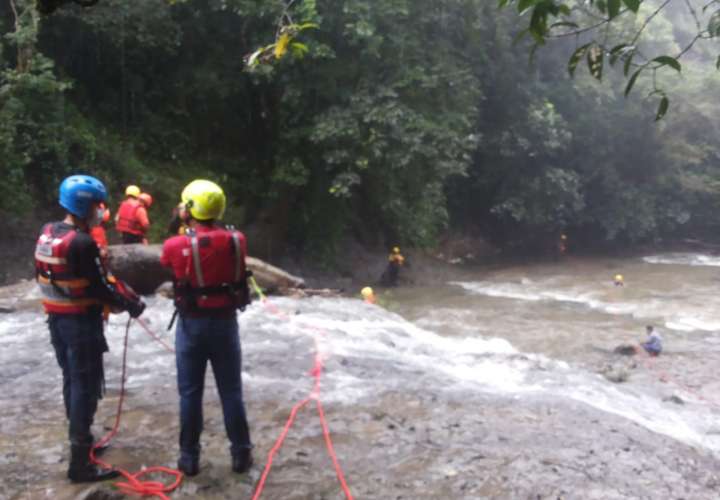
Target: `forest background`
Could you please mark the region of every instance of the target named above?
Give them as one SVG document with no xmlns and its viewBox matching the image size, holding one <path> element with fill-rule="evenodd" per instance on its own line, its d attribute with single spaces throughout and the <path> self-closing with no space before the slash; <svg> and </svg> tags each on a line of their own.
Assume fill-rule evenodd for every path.
<svg viewBox="0 0 720 500">
<path fill-rule="evenodd" d="M 499 248 L 532 253 L 552 250 L 562 232 L 569 235 L 573 251 L 618 248 L 692 238 L 720 242 L 720 152 L 718 145 L 720 74 L 715 67 L 720 47 L 713 36 L 683 55 L 683 68 L 640 75 L 628 97 L 622 68 L 606 67 L 601 82 L 591 69 L 567 73 L 568 60 L 585 36 L 561 37 L 533 52 L 533 38 L 518 39 L 528 20 L 490 0 L 306 0 L 294 2 L 243 0 L 102 0 L 90 9 L 68 4 L 47 17 L 39 15 L 32 0 L 0 0 L 0 213 L 6 226 L 3 247 L 18 241 L 31 246 L 41 222 L 56 214 L 57 184 L 70 173 L 88 173 L 100 177 L 110 188 L 112 209 L 117 207 L 126 184 L 137 184 L 154 196 L 152 240 L 160 242 L 183 185 L 197 177 L 211 178 L 223 186 L 229 197 L 228 221 L 251 232 L 251 251 L 258 256 L 301 255 L 331 263 L 346 238 L 377 249 L 395 245 L 431 248 L 448 234 L 479 235 Z M 638 28 L 652 14 L 652 25 L 638 42 L 649 52 L 676 54 L 696 35 L 697 26 L 684 1 L 669 2 L 657 15 L 648 1 L 615 24 L 618 31 Z M 284 12 L 295 22 L 317 25 L 298 34 L 289 55 L 248 68 L 247 56 L 274 41 Z M 658 103 L 651 95 L 659 76 L 672 105 L 664 119 L 655 121 Z"/>
</svg>

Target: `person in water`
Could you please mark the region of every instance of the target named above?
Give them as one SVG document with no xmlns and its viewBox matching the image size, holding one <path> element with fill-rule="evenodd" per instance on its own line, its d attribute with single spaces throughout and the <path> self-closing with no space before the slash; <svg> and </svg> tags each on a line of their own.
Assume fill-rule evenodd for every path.
<svg viewBox="0 0 720 500">
<path fill-rule="evenodd" d="M 381 283 L 387 286 L 394 287 L 398 285 L 400 270 L 405 264 L 405 258 L 400 252 L 400 248 L 396 246 L 392 248 L 392 250 L 388 257 L 388 264 L 386 269 L 381 278 Z"/>
<path fill-rule="evenodd" d="M 623 287 L 625 284 L 623 275 L 619 274 L 616 274 L 614 278 L 614 285 L 617 287 Z"/>
<path fill-rule="evenodd" d="M 376 304 L 376 297 L 372 288 L 368 286 L 369 287 L 364 287 L 361 291 L 361 295 L 365 303 L 372 304 Z"/>
<path fill-rule="evenodd" d="M 658 356 L 662 351 L 662 338 L 652 325 L 647 325 L 646 328 L 647 338 L 646 342 L 641 343 L 641 345 L 648 354 L 652 356 Z"/>
<path fill-rule="evenodd" d="M 568 239 L 567 235 L 563 233 L 562 235 L 561 233 L 557 246 L 558 254 L 561 256 L 567 254 L 568 248 Z"/>
</svg>

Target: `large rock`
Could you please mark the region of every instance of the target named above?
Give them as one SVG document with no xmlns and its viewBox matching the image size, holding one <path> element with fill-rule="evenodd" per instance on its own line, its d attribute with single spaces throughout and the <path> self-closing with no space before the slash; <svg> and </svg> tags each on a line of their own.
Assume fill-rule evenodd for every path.
<svg viewBox="0 0 720 500">
<path fill-rule="evenodd" d="M 163 283 L 172 280 L 172 274 L 170 270 L 160 265 L 161 245 L 136 245 L 113 245 L 109 247 L 109 266 L 117 277 L 127 282 L 140 294 L 151 294 Z M 304 280 L 256 258 L 248 257 L 246 261 L 248 267 L 252 272 L 259 286 L 269 291 L 282 293 L 287 290 L 305 287 Z"/>
</svg>

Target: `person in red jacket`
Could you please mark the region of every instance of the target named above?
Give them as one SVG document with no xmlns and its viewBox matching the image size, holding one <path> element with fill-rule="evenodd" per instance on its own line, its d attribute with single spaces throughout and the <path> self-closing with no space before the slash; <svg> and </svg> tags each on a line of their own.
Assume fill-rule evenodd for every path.
<svg viewBox="0 0 720 500">
<path fill-rule="evenodd" d="M 248 274 L 245 264 L 246 240 L 242 233 L 219 223 L 225 209 L 226 200 L 222 189 L 214 183 L 204 180 L 196 180 L 189 184 L 182 193 L 182 201 L 186 209 L 188 229 L 185 234 L 172 237 L 164 242 L 160 263 L 172 269 L 174 276 L 175 303 L 179 317 L 176 332 L 176 357 L 178 390 L 180 397 L 180 456 L 177 467 L 190 477 L 199 473 L 200 435 L 203 427 L 202 406 L 206 367 L 209 360 L 212 366 L 223 410 L 226 431 L 231 444 L 232 469 L 238 473 L 245 473 L 252 465 L 251 444 L 242 393 L 241 364 L 241 352 L 236 311 L 249 305 Z"/>
<path fill-rule="evenodd" d="M 121 204 L 118 209 L 115 220 L 116 224 L 116 230 L 121 233 L 123 244 L 142 243 L 149 228 L 150 224 L 147 213 L 147 210 L 139 198 L 141 194 L 140 189 L 136 186 L 132 185 L 127 187 L 125 193 L 127 198 Z"/>
<path fill-rule="evenodd" d="M 103 330 L 103 308 L 107 306 L 115 310 L 126 310 L 133 317 L 138 317 L 146 306 L 125 284 L 115 279 L 105 268 L 96 243 L 88 233 L 89 229 L 99 224 L 105 210 L 99 206 L 106 198 L 106 187 L 96 178 L 83 175 L 75 175 L 65 179 L 60 186 L 60 204 L 67 212 L 63 221 L 45 224 L 37 241 L 35 252 L 36 278 L 40 288 L 44 309 L 47 314 L 51 340 L 63 378 L 63 397 L 68 420 L 71 453 L 67 475 L 72 482 L 91 482 L 118 476 L 117 471 L 101 471 L 89 462 L 89 453 L 94 440 L 90 430 L 98 402 L 102 395 L 104 382 L 103 355 L 108 349 Z"/>
<path fill-rule="evenodd" d="M 103 210 L 103 216 L 100 224 L 90 229 L 90 235 L 97 244 L 102 258 L 106 259 L 108 255 L 108 242 L 106 232 L 104 225 L 105 224 L 110 221 L 110 211 L 106 207 L 104 203 L 102 203 L 98 206 Z"/>
</svg>

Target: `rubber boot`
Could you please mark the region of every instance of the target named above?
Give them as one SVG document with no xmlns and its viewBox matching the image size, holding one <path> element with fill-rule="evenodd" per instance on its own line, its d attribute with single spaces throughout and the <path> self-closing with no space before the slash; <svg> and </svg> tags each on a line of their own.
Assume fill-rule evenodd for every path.
<svg viewBox="0 0 720 500">
<path fill-rule="evenodd" d="M 246 449 L 237 454 L 232 456 L 232 470 L 237 473 L 241 474 L 247 472 L 253 464 L 253 460 L 252 455 L 250 449 Z"/>
<path fill-rule="evenodd" d="M 177 464 L 178 470 L 182 471 L 186 476 L 196 476 L 199 472 L 199 459 L 192 457 L 188 455 L 181 455 L 181 458 L 179 459 Z"/>
<path fill-rule="evenodd" d="M 94 453 L 95 453 L 95 457 L 101 457 L 105 452 L 109 450 L 111 446 L 110 443 L 107 443 L 95 448 Z"/>
<path fill-rule="evenodd" d="M 71 455 L 70 464 L 67 475 L 70 480 L 75 483 L 104 481 L 105 480 L 115 478 L 120 475 L 118 471 L 101 469 L 89 462 L 89 457 L 90 445 L 71 445 Z"/>
</svg>

